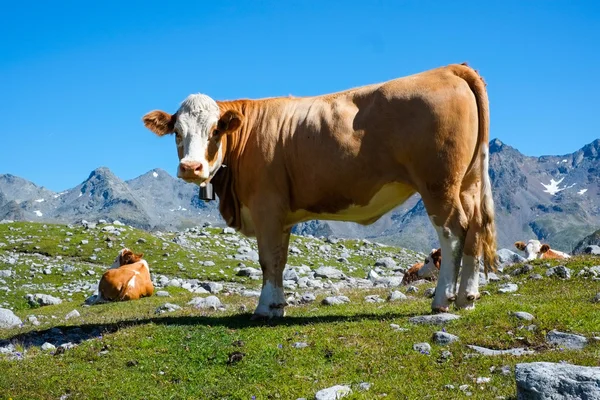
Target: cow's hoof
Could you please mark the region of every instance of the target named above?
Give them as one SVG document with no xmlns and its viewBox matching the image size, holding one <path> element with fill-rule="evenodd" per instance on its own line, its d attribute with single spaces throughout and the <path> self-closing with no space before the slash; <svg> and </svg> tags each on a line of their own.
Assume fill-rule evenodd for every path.
<svg viewBox="0 0 600 400">
<path fill-rule="evenodd" d="M 446 313 L 449 311 L 449 307 L 445 306 L 432 306 L 432 312 L 433 314 Z"/>
<path fill-rule="evenodd" d="M 251 319 L 254 320 L 267 320 L 273 318 L 285 317 L 285 309 L 283 304 L 271 304 L 268 308 L 259 306 L 255 311 Z"/>
<path fill-rule="evenodd" d="M 455 308 L 460 309 L 471 310 L 475 308 L 475 300 L 477 300 L 481 297 L 479 293 L 469 293 L 464 296 L 460 295 L 459 295 L 455 303 Z"/>
</svg>

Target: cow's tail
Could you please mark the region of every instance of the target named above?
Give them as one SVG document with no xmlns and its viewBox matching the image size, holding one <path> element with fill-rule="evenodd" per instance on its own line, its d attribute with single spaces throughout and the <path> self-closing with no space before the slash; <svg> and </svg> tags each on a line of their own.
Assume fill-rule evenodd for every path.
<svg viewBox="0 0 600 400">
<path fill-rule="evenodd" d="M 479 235 L 480 247 L 483 254 L 484 270 L 486 275 L 490 269 L 496 271 L 496 252 L 497 248 L 496 241 L 496 232 L 494 212 L 494 203 L 492 195 L 489 173 L 489 105 L 487 93 L 484 82 L 477 72 L 469 67 L 461 67 L 457 72 L 468 84 L 475 96 L 478 112 L 478 138 L 473 162 L 479 159 L 481 181 L 480 200 L 481 222 L 481 231 Z"/>
</svg>

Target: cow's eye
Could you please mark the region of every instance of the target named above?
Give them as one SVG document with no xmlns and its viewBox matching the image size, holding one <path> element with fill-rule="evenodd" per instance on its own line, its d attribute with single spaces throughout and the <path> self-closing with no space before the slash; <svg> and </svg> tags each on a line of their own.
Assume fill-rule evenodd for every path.
<svg viewBox="0 0 600 400">
<path fill-rule="evenodd" d="M 212 137 L 216 137 L 218 136 L 220 132 L 218 130 L 214 130 L 212 133 Z"/>
</svg>

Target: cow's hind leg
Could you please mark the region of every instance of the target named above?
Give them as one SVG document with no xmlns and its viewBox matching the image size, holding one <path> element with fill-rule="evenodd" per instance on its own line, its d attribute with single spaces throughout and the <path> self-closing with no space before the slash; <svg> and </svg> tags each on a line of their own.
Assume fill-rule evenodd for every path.
<svg viewBox="0 0 600 400">
<path fill-rule="evenodd" d="M 472 185 L 471 190 L 463 192 L 462 197 L 461 195 L 463 207 L 469 220 L 469 224 L 464 246 L 461 273 L 460 284 L 455 305 L 458 308 L 473 309 L 475 305 L 474 301 L 480 298 L 479 289 L 479 277 L 481 246 L 480 240 L 482 227 L 482 220 L 480 210 L 479 193 L 480 189 L 479 185 Z"/>
<path fill-rule="evenodd" d="M 432 312 L 448 312 L 450 303 L 456 300 L 456 290 L 467 225 L 467 219 L 458 198 L 438 198 L 434 200 L 427 196 L 423 196 L 424 201 L 431 220 L 438 235 L 440 243 L 442 258 L 438 281 L 432 306 Z"/>
<path fill-rule="evenodd" d="M 263 285 L 257 308 L 254 313 L 253 319 L 262 318 L 282 317 L 285 315 L 284 308 L 286 304 L 283 288 L 283 271 L 287 261 L 288 248 L 291 229 L 283 230 L 280 225 L 271 225 L 262 227 L 256 231 L 259 251 L 259 260 L 263 274 Z"/>
</svg>

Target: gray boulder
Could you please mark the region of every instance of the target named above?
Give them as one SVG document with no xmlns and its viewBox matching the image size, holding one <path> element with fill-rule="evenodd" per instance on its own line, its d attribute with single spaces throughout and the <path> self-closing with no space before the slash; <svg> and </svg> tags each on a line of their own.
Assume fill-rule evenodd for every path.
<svg viewBox="0 0 600 400">
<path fill-rule="evenodd" d="M 396 262 L 390 257 L 384 257 L 380 259 L 379 259 L 375 262 L 375 266 L 384 267 L 384 268 L 393 269 L 396 267 Z"/>
<path fill-rule="evenodd" d="M 337 400 L 342 398 L 347 395 L 353 393 L 349 386 L 341 385 L 335 385 L 335 386 L 324 389 L 317 392 L 315 396 L 315 400 Z"/>
<path fill-rule="evenodd" d="M 314 271 L 315 277 L 318 277 L 330 279 L 341 279 L 345 277 L 345 274 L 341 271 L 335 268 L 327 266 L 321 266 Z"/>
<path fill-rule="evenodd" d="M 20 326 L 22 323 L 21 319 L 16 316 L 10 309 L 0 308 L 0 329 L 7 329 L 15 327 Z"/>
<path fill-rule="evenodd" d="M 339 305 L 351 302 L 349 298 L 345 296 L 329 296 L 322 300 L 322 305 L 330 306 L 335 305 Z"/>
<path fill-rule="evenodd" d="M 588 342 L 587 338 L 583 336 L 569 333 L 560 332 L 556 330 L 552 330 L 546 334 L 546 341 L 550 344 L 552 344 L 563 348 L 575 350 L 579 350 L 584 348 Z"/>
<path fill-rule="evenodd" d="M 505 267 L 518 263 L 522 263 L 526 261 L 526 259 L 518 254 L 508 249 L 504 248 L 497 251 L 497 257 L 498 263 L 497 267 L 499 271 L 503 271 Z"/>
<path fill-rule="evenodd" d="M 205 298 L 198 297 L 193 299 L 189 302 L 187 304 L 199 309 L 209 309 L 216 310 L 222 307 L 220 300 L 215 296 L 209 296 Z"/>
<path fill-rule="evenodd" d="M 567 400 L 600 399 L 600 367 L 587 367 L 561 363 L 539 362 L 517 364 L 515 370 L 518 400 L 545 400 L 562 399 Z"/>
<path fill-rule="evenodd" d="M 446 332 L 440 331 L 434 333 L 432 339 L 434 343 L 441 345 L 447 345 L 456 341 L 459 340 L 459 337 L 455 335 Z"/>
<path fill-rule="evenodd" d="M 40 305 L 38 306 L 56 305 L 61 304 L 62 300 L 53 296 L 45 294 L 27 294 L 25 297 L 29 304 L 33 306 Z"/>
<path fill-rule="evenodd" d="M 587 246 L 584 250 L 584 254 L 596 255 L 600 255 L 600 246 L 596 245 L 589 245 L 591 246 Z"/>
<path fill-rule="evenodd" d="M 444 324 L 460 318 L 460 316 L 454 314 L 446 313 L 438 313 L 440 314 L 425 315 L 421 316 L 417 316 L 409 318 L 409 322 L 415 324 L 443 325 Z"/>
<path fill-rule="evenodd" d="M 567 268 L 564 266 L 556 266 L 558 267 L 549 268 L 546 272 L 546 276 L 556 276 L 561 279 L 570 279 L 571 277 L 571 270 Z"/>
</svg>

